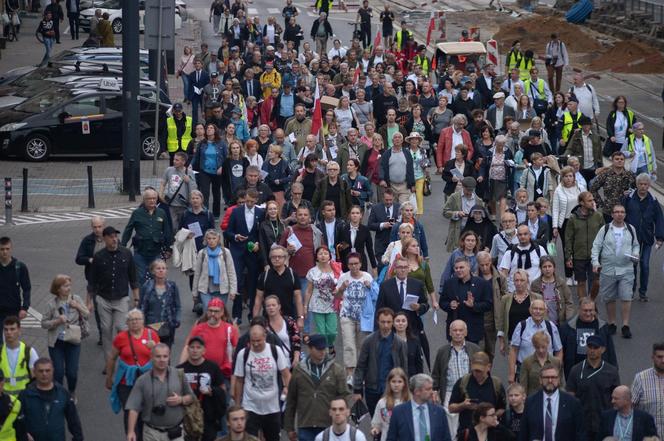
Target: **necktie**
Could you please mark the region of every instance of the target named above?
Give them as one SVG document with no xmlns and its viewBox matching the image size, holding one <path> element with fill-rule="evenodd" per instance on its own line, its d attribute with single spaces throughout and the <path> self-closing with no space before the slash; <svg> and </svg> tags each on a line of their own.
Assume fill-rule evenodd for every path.
<svg viewBox="0 0 664 441">
<path fill-rule="evenodd" d="M 399 287 L 399 291 L 402 301 L 406 300 L 405 299 L 405 283 L 402 281 L 400 281 L 399 283 L 400 289 Z"/>
<path fill-rule="evenodd" d="M 426 417 L 424 411 L 424 406 L 426 405 L 421 405 L 418 407 L 419 413 L 419 428 L 420 440 L 425 441 L 428 434 L 427 430 L 427 426 Z"/>
<path fill-rule="evenodd" d="M 552 409 L 551 398 L 547 398 L 547 404 L 545 420 L 545 426 L 544 441 L 554 441 L 553 436 L 553 424 Z"/>
<path fill-rule="evenodd" d="M 248 96 L 253 96 L 252 81 L 247 81 L 247 86 Z"/>
<path fill-rule="evenodd" d="M 197 75 L 196 80 L 197 84 L 200 80 L 200 71 L 197 71 Z"/>
<path fill-rule="evenodd" d="M 390 207 L 386 207 L 386 215 L 387 219 L 390 219 L 391 217 L 391 212 Z"/>
</svg>

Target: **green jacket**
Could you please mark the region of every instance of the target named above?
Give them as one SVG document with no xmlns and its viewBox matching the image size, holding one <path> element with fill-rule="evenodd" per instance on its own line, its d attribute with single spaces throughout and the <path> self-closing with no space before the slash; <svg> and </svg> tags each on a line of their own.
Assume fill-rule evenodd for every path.
<svg viewBox="0 0 664 441">
<path fill-rule="evenodd" d="M 323 363 L 321 380 L 315 380 L 311 373 L 309 360 L 301 362 L 293 368 L 291 377 L 288 387 L 284 417 L 284 429 L 288 432 L 295 431 L 295 419 L 297 414 L 297 423 L 299 428 L 306 427 L 325 428 L 331 426 L 331 419 L 329 415 L 329 407 L 331 400 L 337 397 L 344 397 L 349 401 L 351 392 L 346 382 L 346 376 L 345 369 L 329 357 Z"/>
<path fill-rule="evenodd" d="M 142 204 L 133 212 L 125 229 L 122 235 L 121 244 L 125 247 L 131 238 L 135 253 L 145 256 L 157 256 L 163 248 L 170 248 L 173 242 L 173 233 L 165 211 L 157 206 L 151 216 Z M 133 238 L 131 234 L 135 231 Z"/>
<path fill-rule="evenodd" d="M 341 213 L 335 213 L 338 218 L 346 219 L 349 212 L 352 206 L 352 200 L 348 184 L 339 177 L 338 182 L 340 186 L 340 206 L 339 206 Z M 312 206 L 318 211 L 322 202 L 326 200 L 329 179 L 322 179 L 318 184 L 316 189 L 312 198 Z"/>
<path fill-rule="evenodd" d="M 340 146 L 337 157 L 337 161 L 340 165 L 342 172 L 342 174 L 345 173 L 348 160 L 350 156 L 349 144 L 346 142 Z M 368 151 L 368 146 L 363 143 L 358 141 L 356 145 L 357 145 L 357 156 L 359 157 L 359 161 L 360 165 L 362 164 L 367 151 Z"/>
<path fill-rule="evenodd" d="M 574 156 L 578 157 L 581 163 L 582 168 L 584 164 L 584 155 L 582 131 L 580 131 L 575 133 L 571 138 L 564 153 L 565 156 Z M 600 137 L 591 132 L 590 136 L 593 154 L 593 162 L 595 167 L 601 167 L 602 163 L 602 149 Z"/>
<path fill-rule="evenodd" d="M 457 217 L 455 213 L 462 210 L 461 192 L 456 191 L 448 197 L 443 208 L 443 215 L 445 218 L 450 219 L 450 223 L 448 231 L 448 235 L 446 241 L 446 249 L 450 253 L 459 246 L 458 243 L 462 228 L 462 224 L 461 219 Z M 479 196 L 475 195 L 475 204 L 484 208 L 484 203 Z"/>
<path fill-rule="evenodd" d="M 573 209 L 565 229 L 565 247 L 564 252 L 565 260 L 571 259 L 578 260 L 590 260 L 593 242 L 600 228 L 605 225 L 604 217 L 599 210 L 594 211 L 590 216 L 582 216 L 579 205 Z"/>
</svg>

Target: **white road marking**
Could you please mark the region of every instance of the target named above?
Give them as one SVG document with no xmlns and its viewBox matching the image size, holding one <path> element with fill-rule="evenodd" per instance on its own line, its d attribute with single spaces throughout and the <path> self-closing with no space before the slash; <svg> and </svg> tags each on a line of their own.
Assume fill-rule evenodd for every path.
<svg viewBox="0 0 664 441">
<path fill-rule="evenodd" d="M 272 15 L 276 14 L 280 14 L 281 11 L 277 8 L 267 8 L 268 15 L 269 14 L 273 14 Z"/>
<path fill-rule="evenodd" d="M 248 15 L 257 15 L 258 13 L 258 12 L 257 8 L 248 8 Z"/>
<path fill-rule="evenodd" d="M 128 218 L 134 210 L 133 208 L 120 208 L 113 209 L 77 212 L 53 213 L 39 213 L 17 214 L 13 215 L 13 221 L 16 226 L 30 225 L 63 222 L 87 220 L 95 216 L 102 216 L 111 219 L 115 219 Z M 0 225 L 5 226 L 5 218 L 0 218 Z"/>
</svg>

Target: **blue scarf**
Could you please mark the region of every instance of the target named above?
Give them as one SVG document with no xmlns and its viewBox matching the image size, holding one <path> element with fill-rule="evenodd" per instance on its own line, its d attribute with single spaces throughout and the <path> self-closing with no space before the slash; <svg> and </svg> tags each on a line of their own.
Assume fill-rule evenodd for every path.
<svg viewBox="0 0 664 441">
<path fill-rule="evenodd" d="M 212 278 L 215 285 L 220 285 L 220 270 L 219 263 L 217 259 L 222 251 L 222 247 L 220 246 L 215 249 L 211 249 L 210 247 L 206 247 L 208 258 L 208 275 Z"/>
</svg>

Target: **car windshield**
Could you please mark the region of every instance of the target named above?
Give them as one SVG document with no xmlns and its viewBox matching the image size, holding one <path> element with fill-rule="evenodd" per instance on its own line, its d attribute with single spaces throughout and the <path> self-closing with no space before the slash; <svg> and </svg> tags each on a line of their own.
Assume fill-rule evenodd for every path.
<svg viewBox="0 0 664 441">
<path fill-rule="evenodd" d="M 106 0 L 98 3 L 96 2 L 95 1 L 94 6 L 95 8 L 104 9 L 121 9 L 121 4 L 120 0 Z"/>
<path fill-rule="evenodd" d="M 54 88 L 46 91 L 27 100 L 14 108 L 18 111 L 32 113 L 43 113 L 52 108 L 55 104 L 60 103 L 72 97 L 71 89 L 63 88 Z"/>
<path fill-rule="evenodd" d="M 74 52 L 70 50 L 63 50 L 54 56 L 49 60 L 52 62 L 56 62 L 69 59 L 76 56 L 75 52 Z"/>
<path fill-rule="evenodd" d="M 56 68 L 48 67 L 40 68 L 33 71 L 28 74 L 18 78 L 10 83 L 11 87 L 22 88 L 28 87 L 44 79 L 59 75 L 60 75 L 60 70 Z"/>
</svg>

